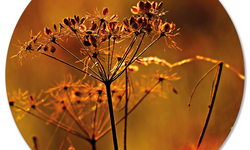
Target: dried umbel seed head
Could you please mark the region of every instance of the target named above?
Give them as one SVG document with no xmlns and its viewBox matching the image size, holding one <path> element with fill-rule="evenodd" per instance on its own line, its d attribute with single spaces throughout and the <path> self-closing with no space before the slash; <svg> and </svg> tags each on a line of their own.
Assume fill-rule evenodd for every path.
<svg viewBox="0 0 250 150">
<path fill-rule="evenodd" d="M 60 30 L 63 28 L 64 28 L 64 27 L 61 22 L 60 24 L 59 22 Z"/>
<path fill-rule="evenodd" d="M 170 29 L 170 24 L 166 22 L 166 24 L 165 22 L 162 26 L 162 31 L 165 32 L 169 32 L 171 28 Z"/>
<path fill-rule="evenodd" d="M 48 51 L 49 47 L 46 45 L 42 47 L 44 48 L 43 49 L 45 52 Z"/>
<path fill-rule="evenodd" d="M 157 4 L 158 3 L 153 1 L 151 4 L 151 8 L 154 9 L 156 9 L 157 5 Z"/>
<path fill-rule="evenodd" d="M 84 46 L 91 46 L 91 44 L 87 39 L 83 41 Z"/>
<path fill-rule="evenodd" d="M 156 9 L 156 10 L 160 10 L 163 6 L 163 2 L 161 1 L 158 5 Z"/>
<path fill-rule="evenodd" d="M 125 28 L 128 28 L 129 27 L 129 23 L 127 18 L 124 18 L 123 20 L 123 24 Z"/>
<path fill-rule="evenodd" d="M 84 25 L 82 25 L 79 27 L 81 32 L 87 31 L 86 30 L 86 26 Z"/>
<path fill-rule="evenodd" d="M 31 94 L 29 97 L 31 101 L 34 101 L 34 98 Z"/>
<path fill-rule="evenodd" d="M 151 3 L 149 1 L 145 1 L 147 2 L 144 2 L 145 11 L 148 12 L 149 12 L 149 11 L 151 7 Z"/>
<path fill-rule="evenodd" d="M 93 21 L 92 21 L 90 30 L 94 31 L 95 30 L 97 29 L 97 24 Z"/>
<path fill-rule="evenodd" d="M 153 29 L 151 24 L 147 24 L 147 26 L 145 28 L 148 33 L 150 33 Z"/>
<path fill-rule="evenodd" d="M 52 30 L 47 27 L 45 27 L 44 30 L 44 34 L 47 35 L 51 35 L 52 34 Z"/>
<path fill-rule="evenodd" d="M 130 25 L 131 25 L 136 22 L 136 20 L 134 16 L 131 16 L 130 21 Z"/>
<path fill-rule="evenodd" d="M 12 106 L 14 106 L 14 101 L 9 101 L 9 105 Z"/>
<path fill-rule="evenodd" d="M 175 30 L 176 25 L 172 22 L 170 25 L 170 29 L 171 31 Z"/>
<path fill-rule="evenodd" d="M 116 19 L 118 15 L 115 14 L 111 16 L 110 19 L 112 21 Z"/>
<path fill-rule="evenodd" d="M 77 91 L 73 94 L 76 94 L 74 95 L 80 97 L 82 93 L 78 91 Z"/>
<path fill-rule="evenodd" d="M 33 109 L 36 109 L 36 105 L 34 104 L 33 103 L 30 107 Z"/>
<path fill-rule="evenodd" d="M 137 4 L 137 8 L 139 8 L 139 11 L 142 12 L 143 11 L 145 7 L 145 3 L 143 1 L 139 1 Z"/>
<path fill-rule="evenodd" d="M 41 49 L 43 46 L 43 44 L 42 44 L 38 46 L 37 51 L 41 50 Z"/>
<path fill-rule="evenodd" d="M 54 30 L 57 31 L 57 27 L 55 23 L 53 25 Z"/>
<path fill-rule="evenodd" d="M 50 52 L 53 54 L 56 50 L 57 49 L 53 46 L 51 46 Z"/>
<path fill-rule="evenodd" d="M 109 7 L 108 9 L 107 7 L 103 9 L 103 15 L 105 16 L 109 14 Z"/>
<path fill-rule="evenodd" d="M 97 40 L 95 36 L 94 35 L 90 35 L 90 42 L 95 48 L 97 45 Z"/>
<path fill-rule="evenodd" d="M 142 25 L 143 21 L 143 18 L 141 17 L 137 19 L 137 22 L 140 24 L 138 25 Z"/>
<path fill-rule="evenodd" d="M 70 20 L 72 25 L 75 26 L 76 22 L 75 19 L 71 18 Z"/>
<path fill-rule="evenodd" d="M 119 22 L 110 22 L 108 25 L 108 27 L 109 31 L 113 32 L 117 29 L 118 23 Z"/>
<path fill-rule="evenodd" d="M 77 23 L 79 23 L 80 19 L 79 20 L 79 16 L 75 15 L 74 14 L 74 18 Z"/>
<path fill-rule="evenodd" d="M 176 89 L 172 86 L 171 89 L 175 94 L 178 94 L 178 90 Z"/>
<path fill-rule="evenodd" d="M 133 22 L 135 23 L 131 24 L 132 28 L 136 30 L 140 27 L 139 26 L 137 22 Z"/>
<path fill-rule="evenodd" d="M 64 86 L 63 88 L 64 90 L 68 90 L 68 86 Z"/>
<path fill-rule="evenodd" d="M 99 103 L 102 103 L 104 100 L 101 98 L 97 99 L 98 104 Z"/>
<path fill-rule="evenodd" d="M 88 19 L 86 17 L 82 17 L 80 21 L 80 24 L 86 23 L 84 22 Z"/>
<path fill-rule="evenodd" d="M 63 22 L 66 26 L 70 26 L 71 24 L 70 18 L 65 18 L 64 17 Z"/>
<path fill-rule="evenodd" d="M 139 13 L 139 9 L 138 11 L 137 7 L 133 6 L 131 9 L 131 12 L 134 14 L 138 14 Z"/>
</svg>

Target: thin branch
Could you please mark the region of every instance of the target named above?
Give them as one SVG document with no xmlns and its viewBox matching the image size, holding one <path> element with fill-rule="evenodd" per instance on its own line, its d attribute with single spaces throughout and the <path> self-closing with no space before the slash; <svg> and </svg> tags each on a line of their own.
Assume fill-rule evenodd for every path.
<svg viewBox="0 0 250 150">
<path fill-rule="evenodd" d="M 95 139 L 95 135 L 96 125 L 97 111 L 98 107 L 98 103 L 96 102 L 94 114 L 93 122 L 92 135 L 92 139 Z M 99 96 L 98 97 L 99 99 Z"/>
<path fill-rule="evenodd" d="M 130 44 L 127 49 L 123 55 L 123 56 L 119 62 L 117 64 L 111 77 L 109 78 L 112 79 L 115 75 L 118 70 L 119 70 L 127 56 L 133 46 L 133 44 L 134 44 L 136 40 L 138 35 L 135 34 L 135 35 L 130 43 Z"/>
<path fill-rule="evenodd" d="M 204 74 L 195 86 L 192 91 L 191 95 L 189 99 L 188 108 L 188 112 L 190 110 L 192 97 L 193 97 L 194 93 L 196 90 L 198 86 L 201 82 L 214 68 L 218 67 L 218 65 L 222 64 L 220 63 L 224 64 L 222 63 L 224 62 L 220 62 L 219 63 L 212 67 L 209 71 Z"/>
<path fill-rule="evenodd" d="M 102 77 L 100 76 L 92 69 L 81 60 L 76 56 L 68 50 L 58 43 L 57 42 L 53 42 L 72 56 L 86 67 L 90 70 L 96 75 L 100 78 Z"/>
<path fill-rule="evenodd" d="M 103 80 L 85 71 L 73 65 L 62 60 L 50 55 L 45 53 L 40 53 L 46 56 L 56 60 L 69 66 L 75 69 L 88 75 L 89 76 L 94 78 L 102 82 Z"/>
<path fill-rule="evenodd" d="M 80 133 L 74 130 L 64 126 L 62 124 L 58 124 L 54 122 L 51 120 L 46 119 L 31 112 L 26 110 L 25 109 L 15 105 L 13 106 L 20 110 L 31 115 L 35 117 L 51 124 L 57 127 L 59 127 L 59 128 L 68 132 L 85 140 L 87 141 L 91 140 Z"/>
<path fill-rule="evenodd" d="M 74 119 L 75 121 L 79 126 L 83 132 L 87 135 L 89 135 L 85 127 L 84 126 L 84 125 L 81 120 L 80 120 L 78 115 L 73 105 L 71 100 L 67 89 L 66 88 L 66 92 L 68 99 L 69 103 L 72 109 L 75 116 L 74 118 L 76 119 Z M 67 108 L 68 112 L 71 112 L 68 110 Z M 73 113 L 72 116 L 73 118 Z"/>
<path fill-rule="evenodd" d="M 215 100 L 218 89 L 219 84 L 222 70 L 223 64 L 223 62 L 221 62 L 215 66 L 218 66 L 216 67 L 220 66 L 219 67 L 215 74 L 215 75 L 214 79 L 215 83 L 214 87 L 212 87 L 212 93 L 210 105 L 208 107 L 208 112 L 205 122 L 203 129 L 201 134 L 197 145 L 196 150 L 198 150 L 202 141 L 208 125 L 211 115 Z"/>
<path fill-rule="evenodd" d="M 101 72 L 99 68 L 97 64 L 96 66 L 96 63 L 93 59 L 91 55 L 89 53 L 84 45 L 80 39 L 77 33 L 75 32 L 74 32 L 77 38 L 81 45 L 84 49 L 86 52 L 88 56 L 91 60 L 94 65 L 100 73 L 100 74 L 104 74 L 102 73 Z M 106 75 L 105 74 L 105 76 L 106 76 Z"/>
<path fill-rule="evenodd" d="M 160 36 L 152 42 L 139 54 L 137 54 L 139 55 L 135 57 L 135 56 L 139 49 L 142 41 L 144 37 L 145 33 L 144 33 L 142 38 L 137 48 L 137 49 L 131 59 L 125 67 L 126 68 L 124 68 L 117 74 L 112 78 L 112 81 L 116 80 L 127 68 L 127 67 L 140 57 L 143 53 L 147 51 L 148 49 L 149 48 L 157 41 L 163 36 Z"/>
<path fill-rule="evenodd" d="M 113 55 L 115 48 L 114 50 L 115 46 L 115 40 L 114 38 L 113 45 L 113 49 L 111 55 L 111 56 L 110 68 L 112 68 L 112 65 Z M 110 73 L 110 72 L 109 71 L 109 73 Z M 109 77 L 109 76 L 108 75 L 108 77 Z"/>
<path fill-rule="evenodd" d="M 110 57 L 110 36 L 108 39 L 108 73 L 107 78 L 109 78 L 111 65 L 110 66 L 110 62 L 112 59 Z M 110 59 L 111 59 L 111 60 L 110 61 Z"/>
<path fill-rule="evenodd" d="M 97 129 L 96 132 L 97 130 L 97 135 L 100 133 L 98 132 L 100 128 L 103 121 L 105 115 L 108 109 L 108 104 L 106 105 L 105 106 L 104 110 L 103 110 L 100 118 L 99 121 L 97 128 Z"/>
</svg>

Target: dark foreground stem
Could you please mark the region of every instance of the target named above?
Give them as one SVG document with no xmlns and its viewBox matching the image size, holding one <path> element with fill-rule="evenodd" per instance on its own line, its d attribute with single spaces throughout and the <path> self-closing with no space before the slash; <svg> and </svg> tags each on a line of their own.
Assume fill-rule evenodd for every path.
<svg viewBox="0 0 250 150">
<path fill-rule="evenodd" d="M 201 143 L 205 133 L 207 127 L 209 122 L 212 111 L 214 104 L 216 95 L 218 88 L 221 75 L 223 64 L 223 62 L 221 62 L 217 65 L 219 65 L 219 70 L 216 71 L 219 71 L 215 73 L 214 83 L 215 83 L 214 87 L 212 87 L 211 100 L 209 107 L 207 116 L 205 122 L 203 129 L 198 142 L 196 149 L 197 150 L 199 149 Z"/>
<path fill-rule="evenodd" d="M 118 145 L 117 141 L 116 130 L 114 116 L 113 107 L 112 103 L 111 90 L 110 88 L 111 84 L 110 82 L 106 82 L 105 84 L 106 88 L 108 103 L 109 107 L 109 111 L 110 117 L 111 125 L 113 140 L 114 150 L 118 150 Z"/>
<path fill-rule="evenodd" d="M 92 147 L 92 150 L 96 150 L 96 141 L 97 140 L 94 139 L 90 140 L 90 143 Z"/>
<path fill-rule="evenodd" d="M 127 115 L 128 109 L 128 71 L 126 68 L 125 75 L 125 87 L 126 91 L 125 98 L 125 114 L 124 129 L 124 150 L 127 150 L 126 143 L 127 145 L 127 117 L 128 113 Z"/>
<path fill-rule="evenodd" d="M 151 92 L 160 82 L 161 84 L 161 80 L 159 80 L 146 92 L 145 93 L 138 101 L 134 106 L 127 111 L 127 118 L 129 114 L 143 101 Z M 109 128 L 102 132 L 102 134 L 101 134 L 97 137 L 95 138 L 98 140 L 108 133 L 111 129 L 111 127 L 109 127 Z M 125 114 L 123 117 L 118 120 L 115 124 L 117 125 L 118 124 L 123 120 L 125 119 Z"/>
</svg>

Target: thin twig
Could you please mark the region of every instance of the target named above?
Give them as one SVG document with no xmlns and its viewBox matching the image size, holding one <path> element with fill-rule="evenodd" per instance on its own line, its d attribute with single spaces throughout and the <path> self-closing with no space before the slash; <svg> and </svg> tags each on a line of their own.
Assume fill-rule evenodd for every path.
<svg viewBox="0 0 250 150">
<path fill-rule="evenodd" d="M 188 112 L 190 110 L 192 97 L 193 97 L 194 93 L 196 90 L 198 86 L 201 82 L 214 68 L 218 67 L 218 65 L 219 65 L 224 62 L 221 62 L 219 63 L 214 66 L 201 77 L 201 78 L 197 83 L 193 89 L 191 95 L 189 99 L 188 108 Z"/>
<path fill-rule="evenodd" d="M 113 78 L 122 65 L 128 54 L 132 48 L 134 43 L 135 43 L 136 40 L 138 35 L 135 34 L 135 35 L 130 43 L 130 44 L 127 48 L 127 49 L 123 55 L 123 56 L 119 62 L 117 64 L 111 77 L 109 78 L 112 79 Z"/>
<path fill-rule="evenodd" d="M 219 67 L 218 69 L 215 74 L 215 79 L 214 77 L 215 84 L 213 88 L 212 86 L 212 92 L 211 101 L 208 107 L 208 112 L 205 122 L 203 129 L 201 134 L 197 145 L 196 150 L 198 150 L 202 141 L 208 125 L 212 111 L 214 104 L 216 96 L 218 89 L 219 84 L 222 70 L 223 64 L 223 62 L 221 62 L 215 66 L 218 66 L 216 67 L 220 66 Z"/>
<path fill-rule="evenodd" d="M 62 124 L 58 124 L 54 122 L 51 120 L 46 119 L 31 112 L 26 110 L 25 109 L 15 105 L 13 106 L 20 110 L 31 115 L 35 117 L 51 124 L 57 127 L 59 127 L 59 128 L 68 132 L 85 140 L 89 141 L 89 138 L 86 137 L 80 133 L 74 130 L 64 126 Z"/>
<path fill-rule="evenodd" d="M 73 105 L 71 100 L 67 89 L 66 88 L 66 92 L 68 99 L 69 103 L 72 109 L 75 116 L 74 118 L 76 119 L 74 119 L 75 121 L 79 126 L 83 132 L 87 135 L 89 135 L 85 127 L 84 126 L 84 125 L 81 120 L 80 120 L 76 111 Z M 73 114 L 72 115 L 73 117 Z"/>
<path fill-rule="evenodd" d="M 74 32 L 76 36 L 82 47 L 83 47 L 86 52 L 88 56 L 91 60 L 94 65 L 100 73 L 101 77 L 103 74 L 100 70 L 98 66 L 95 61 L 94 61 L 92 57 L 89 53 L 85 46 L 84 45 L 76 32 Z M 104 76 L 106 76 L 105 74 Z M 104 80 L 104 79 L 103 78 L 103 80 Z"/>
<path fill-rule="evenodd" d="M 102 82 L 103 80 L 85 71 L 73 65 L 62 60 L 50 55 L 45 53 L 40 53 L 42 54 L 53 59 L 65 64 L 73 68 L 86 74 L 89 76 L 94 78 Z"/>
<path fill-rule="evenodd" d="M 112 78 L 112 81 L 116 80 L 127 68 L 127 67 L 140 57 L 143 53 L 145 53 L 148 49 L 149 48 L 157 41 L 163 36 L 160 36 L 152 42 L 140 53 L 135 57 L 135 55 L 137 52 L 140 46 L 138 46 L 136 52 L 135 51 L 134 55 L 125 67 L 126 68 L 124 68 L 117 74 Z M 144 33 L 143 38 L 145 34 L 146 33 Z"/>
<path fill-rule="evenodd" d="M 72 56 L 86 67 L 90 70 L 96 75 L 100 78 L 101 78 L 96 72 L 87 65 L 81 60 L 76 56 L 64 47 L 58 43 L 57 42 L 53 42 L 61 48 Z"/>
</svg>

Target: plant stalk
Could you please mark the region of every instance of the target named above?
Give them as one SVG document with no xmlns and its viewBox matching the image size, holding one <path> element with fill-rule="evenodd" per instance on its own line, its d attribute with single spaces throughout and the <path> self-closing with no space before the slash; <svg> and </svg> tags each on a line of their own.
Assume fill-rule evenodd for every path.
<svg viewBox="0 0 250 150">
<path fill-rule="evenodd" d="M 125 96 L 125 114 L 124 129 L 124 150 L 127 150 L 127 145 L 126 147 L 127 143 L 127 117 L 128 113 L 127 115 L 128 111 L 128 98 L 129 100 L 128 95 L 128 71 L 126 68 L 125 73 L 125 87 L 126 91 Z"/>
<path fill-rule="evenodd" d="M 197 145 L 196 150 L 198 150 L 202 141 L 208 125 L 212 111 L 214 104 L 216 96 L 218 89 L 220 79 L 223 66 L 223 62 L 221 62 L 217 65 L 219 65 L 219 69 L 218 67 L 219 70 L 216 71 L 219 71 L 215 73 L 215 79 L 214 77 L 215 85 L 212 89 L 212 93 L 211 100 L 209 107 L 207 116 L 205 122 L 203 129 L 201 134 Z"/>
<path fill-rule="evenodd" d="M 116 130 L 114 116 L 113 107 L 112 103 L 111 90 L 110 85 L 111 87 L 111 82 L 105 82 L 107 96 L 109 108 L 109 112 L 110 116 L 111 125 L 113 140 L 114 150 L 118 150 L 118 146 L 117 139 Z"/>
</svg>

